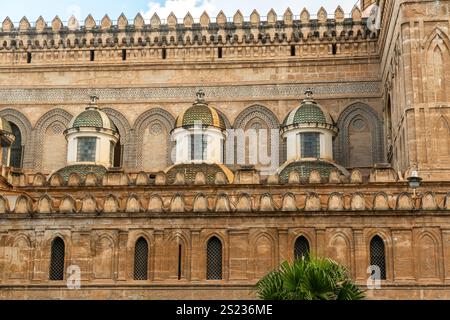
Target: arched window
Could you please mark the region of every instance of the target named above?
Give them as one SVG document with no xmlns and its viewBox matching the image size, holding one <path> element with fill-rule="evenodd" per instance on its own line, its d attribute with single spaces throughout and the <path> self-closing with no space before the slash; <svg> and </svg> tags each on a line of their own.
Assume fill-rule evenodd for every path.
<svg viewBox="0 0 450 320">
<path fill-rule="evenodd" d="M 55 281 L 64 280 L 65 266 L 65 245 L 63 240 L 59 236 L 52 241 L 51 248 L 51 256 L 49 274 L 49 279 Z"/>
<path fill-rule="evenodd" d="M 386 267 L 385 248 L 384 241 L 378 236 L 374 236 L 376 237 L 373 237 L 370 243 L 370 264 L 373 266 L 378 266 L 380 269 L 380 277 L 381 281 L 386 279 Z"/>
<path fill-rule="evenodd" d="M 134 280 L 147 280 L 148 278 L 148 245 L 147 241 L 143 238 L 142 237 L 137 240 L 135 247 L 134 266 Z"/>
<path fill-rule="evenodd" d="M 212 237 L 207 244 L 207 280 L 222 280 L 222 244 L 220 240 L 216 237 Z"/>
<path fill-rule="evenodd" d="M 122 151 L 122 147 L 120 139 L 119 140 L 114 146 L 112 161 L 113 166 L 114 168 L 118 168 L 122 167 L 122 160 L 123 156 Z"/>
<path fill-rule="evenodd" d="M 10 165 L 11 167 L 20 168 L 22 167 L 22 138 L 20 130 L 15 124 L 10 122 L 11 127 L 13 135 L 15 136 L 15 140 L 12 144 L 11 146 Z"/>
<path fill-rule="evenodd" d="M 309 255 L 310 251 L 309 243 L 307 239 L 303 236 L 299 236 L 295 242 L 294 249 L 294 255 L 295 259 L 300 259 Z"/>
</svg>

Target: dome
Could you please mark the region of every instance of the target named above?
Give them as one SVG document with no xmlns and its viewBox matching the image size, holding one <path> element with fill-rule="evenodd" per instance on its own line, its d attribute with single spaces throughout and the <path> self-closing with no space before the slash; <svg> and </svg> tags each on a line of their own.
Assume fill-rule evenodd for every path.
<svg viewBox="0 0 450 320">
<path fill-rule="evenodd" d="M 0 132 L 4 132 L 8 134 L 13 134 L 11 126 L 8 121 L 3 118 L 0 117 Z"/>
<path fill-rule="evenodd" d="M 306 93 L 306 97 L 298 107 L 291 111 L 285 119 L 283 123 L 284 128 L 303 126 L 318 125 L 326 127 L 331 129 L 335 127 L 335 124 L 330 114 L 325 110 L 315 101 L 311 97 L 312 93 L 309 89 Z"/>
<path fill-rule="evenodd" d="M 289 179 L 289 176 L 292 171 L 297 171 L 301 178 L 308 178 L 313 170 L 318 171 L 322 177 L 329 177 L 330 173 L 334 170 L 340 171 L 339 172 L 347 177 L 350 173 L 344 168 L 338 165 L 333 162 L 324 160 L 302 160 L 298 161 L 294 161 L 288 162 L 284 165 L 278 170 L 281 183 L 287 183 Z"/>
<path fill-rule="evenodd" d="M 194 126 L 196 123 L 200 123 L 204 126 L 211 126 L 216 127 L 224 131 L 226 128 L 224 119 L 216 109 L 211 107 L 206 103 L 204 99 L 204 94 L 202 90 L 197 93 L 197 99 L 193 106 L 188 109 L 178 116 L 176 120 L 175 128 L 188 127 Z"/>
<path fill-rule="evenodd" d="M 216 173 L 220 172 L 224 173 L 228 181 L 228 183 L 232 183 L 234 179 L 234 175 L 232 171 L 226 166 L 222 164 L 207 164 L 204 163 L 200 164 L 182 164 L 174 165 L 167 169 L 166 172 L 167 179 L 169 184 L 173 184 L 175 180 L 177 173 L 183 173 L 185 176 L 185 180 L 187 184 L 194 184 L 197 173 L 201 172 L 205 174 L 207 184 L 214 184 L 216 177 Z"/>
<path fill-rule="evenodd" d="M 59 174 L 65 182 L 67 182 L 69 178 L 69 176 L 73 173 L 77 173 L 80 177 L 82 181 L 84 181 L 87 175 L 91 173 L 93 173 L 99 178 L 103 177 L 107 172 L 108 171 L 104 166 L 100 165 L 70 165 L 72 166 L 67 166 L 58 170 L 53 174 Z"/>
<path fill-rule="evenodd" d="M 91 97 L 92 101 L 90 105 L 86 109 L 86 110 L 82 112 L 78 115 L 73 118 L 70 122 L 68 128 L 71 129 L 84 127 L 85 128 L 100 128 L 113 131 L 113 132 L 117 132 L 117 129 L 112 121 L 106 113 L 97 107 L 95 103 L 97 98 L 95 97 Z"/>
</svg>

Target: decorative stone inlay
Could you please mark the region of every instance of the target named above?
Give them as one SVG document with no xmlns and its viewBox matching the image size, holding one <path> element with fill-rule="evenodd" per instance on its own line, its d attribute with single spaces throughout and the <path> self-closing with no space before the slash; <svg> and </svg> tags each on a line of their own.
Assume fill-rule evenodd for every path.
<svg viewBox="0 0 450 320">
<path fill-rule="evenodd" d="M 183 100 L 190 101 L 197 91 L 198 87 L 158 87 L 156 88 L 58 88 L 49 89 L 45 88 L 25 89 L 0 89 L 0 99 L 4 104 L 9 103 L 20 103 L 40 101 L 43 102 L 66 103 L 70 102 L 81 103 L 85 103 L 85 96 L 97 95 L 103 103 L 121 101 L 178 100 Z M 368 94 L 380 94 L 381 90 L 381 84 L 377 81 L 359 81 L 357 82 L 335 83 L 299 84 L 261 85 L 252 85 L 218 86 L 204 87 L 204 90 L 210 100 L 236 99 L 247 98 L 252 100 L 264 98 L 267 99 L 273 99 L 276 97 L 298 97 L 303 96 L 306 89 L 310 87 L 314 90 L 316 96 L 331 95 L 338 95 L 357 96 L 363 93 Z"/>
<path fill-rule="evenodd" d="M 163 129 L 160 123 L 155 123 L 151 126 L 150 130 L 151 134 L 155 136 L 161 135 L 163 131 Z"/>
</svg>

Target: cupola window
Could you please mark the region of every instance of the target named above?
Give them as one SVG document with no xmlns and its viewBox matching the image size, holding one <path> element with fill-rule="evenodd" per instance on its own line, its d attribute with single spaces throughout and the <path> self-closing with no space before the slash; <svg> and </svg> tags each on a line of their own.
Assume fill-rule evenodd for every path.
<svg viewBox="0 0 450 320">
<path fill-rule="evenodd" d="M 301 154 L 302 158 L 320 158 L 320 133 L 315 133 L 309 132 L 307 133 L 301 133 L 300 136 L 301 150 Z"/>
<path fill-rule="evenodd" d="M 189 153 L 191 156 L 191 160 L 206 160 L 207 158 L 207 145 L 208 147 L 207 140 L 207 135 L 201 134 L 191 134 L 190 137 L 190 142 L 189 146 L 190 148 Z"/>
<path fill-rule="evenodd" d="M 93 137 L 80 137 L 78 138 L 77 149 L 77 161 L 80 162 L 95 162 L 96 160 L 96 150 L 97 138 Z"/>
</svg>

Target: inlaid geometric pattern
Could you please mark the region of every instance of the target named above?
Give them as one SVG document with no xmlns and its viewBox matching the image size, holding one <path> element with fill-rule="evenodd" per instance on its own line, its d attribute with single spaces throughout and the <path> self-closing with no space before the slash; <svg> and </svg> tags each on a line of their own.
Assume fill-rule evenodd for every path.
<svg viewBox="0 0 450 320">
<path fill-rule="evenodd" d="M 297 161 L 290 164 L 281 171 L 280 176 L 280 181 L 283 183 L 287 183 L 289 179 L 289 176 L 292 171 L 297 171 L 300 177 L 304 178 L 308 178 L 313 170 L 317 170 L 321 175 L 323 177 L 329 177 L 332 170 L 336 169 L 336 167 L 329 163 L 318 160 L 316 161 Z"/>
<path fill-rule="evenodd" d="M 102 128 L 103 126 L 103 122 L 102 118 L 98 112 L 99 111 L 93 110 L 87 110 L 83 112 L 74 120 L 73 127 L 93 127 Z"/>
<path fill-rule="evenodd" d="M 193 126 L 199 122 L 202 126 L 214 126 L 222 129 L 226 129 L 225 122 L 223 118 L 215 109 L 203 104 L 196 104 L 187 110 L 177 118 L 176 125 L 178 127 Z"/>
<path fill-rule="evenodd" d="M 69 177 L 71 173 L 77 173 L 80 177 L 83 182 L 85 178 L 89 173 L 93 173 L 98 177 L 103 177 L 106 172 L 108 171 L 105 167 L 98 165 L 74 165 L 72 166 L 68 166 L 61 169 L 56 172 L 55 174 L 57 173 L 61 176 L 63 180 L 67 182 Z"/>
<path fill-rule="evenodd" d="M 228 179 L 231 184 L 230 178 L 233 174 L 230 170 L 216 164 L 179 164 L 181 165 L 176 165 L 169 169 L 166 174 L 167 178 L 169 184 L 173 184 L 177 173 L 183 173 L 185 177 L 185 182 L 188 184 L 194 184 L 197 173 L 201 172 L 205 174 L 207 184 L 214 184 L 216 178 L 217 172 L 223 172 Z M 228 171 L 224 173 L 224 169 Z"/>
<path fill-rule="evenodd" d="M 68 89 L 64 88 L 44 89 L 0 89 L 0 99 L 3 103 L 20 102 L 32 102 L 36 101 L 47 102 L 74 102 L 85 103 L 86 96 L 97 95 L 102 102 L 130 100 L 135 101 L 148 101 L 154 99 L 182 99 L 189 101 L 195 94 L 198 89 L 197 87 L 155 87 L 153 88 L 73 88 Z M 249 97 L 252 101 L 263 98 L 274 99 L 274 97 L 299 97 L 304 95 L 305 90 L 309 87 L 313 90 L 315 95 L 348 95 L 348 97 L 358 96 L 363 93 L 379 94 L 381 90 L 381 85 L 379 81 L 359 81 L 355 82 L 325 83 L 312 85 L 308 84 L 249 85 L 219 86 L 202 87 L 207 96 L 219 100 L 225 98 L 234 97 L 236 98 Z"/>
</svg>

